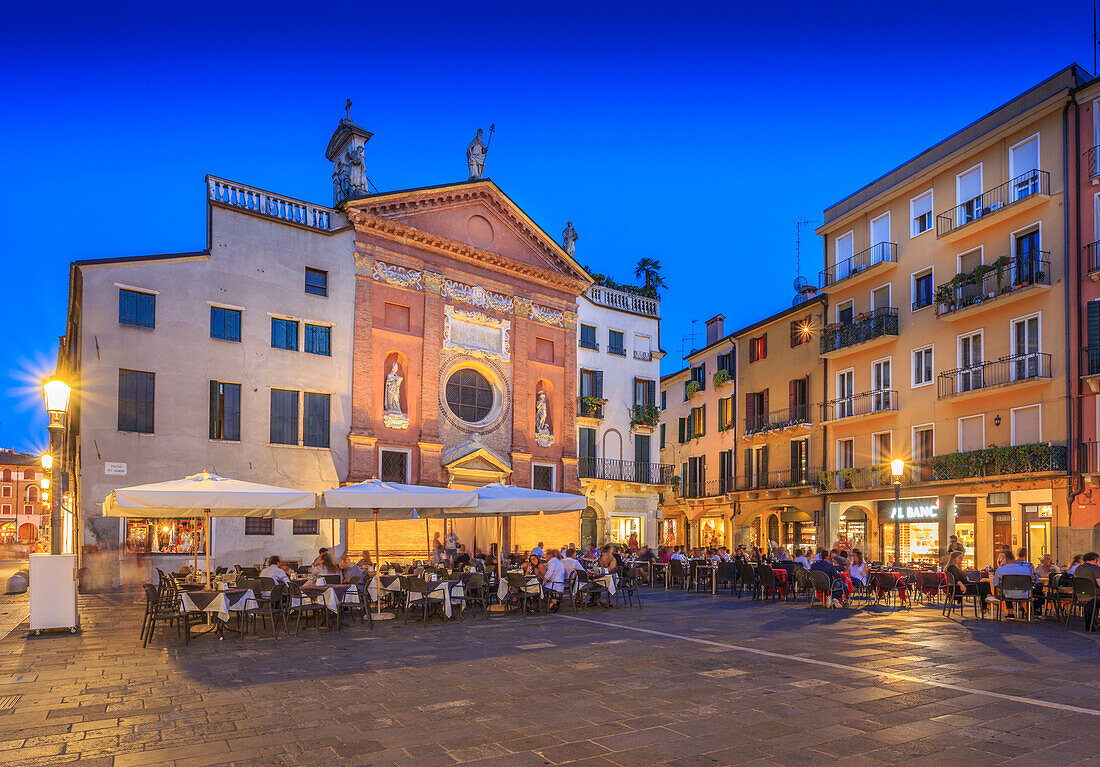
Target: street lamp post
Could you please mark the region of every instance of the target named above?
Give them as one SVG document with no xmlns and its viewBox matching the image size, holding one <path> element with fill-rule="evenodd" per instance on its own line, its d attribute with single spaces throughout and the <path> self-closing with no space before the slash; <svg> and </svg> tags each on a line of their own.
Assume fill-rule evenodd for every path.
<svg viewBox="0 0 1100 767">
<path fill-rule="evenodd" d="M 64 465 L 59 454 L 64 448 L 64 437 L 71 387 L 56 377 L 47 380 L 43 386 L 46 410 L 49 416 L 49 454 L 43 457 L 43 467 L 47 468 L 48 462 L 51 478 L 54 473 L 52 468 L 56 459 L 60 470 Z M 63 553 L 61 487 L 61 482 L 48 482 L 50 493 L 50 528 L 51 532 L 50 551 L 55 555 Z M 78 545 L 74 537 L 74 548 Z"/>
<path fill-rule="evenodd" d="M 895 568 L 900 566 L 901 553 L 900 540 L 900 501 L 901 481 L 905 466 L 904 462 L 899 459 L 895 459 L 890 463 L 893 482 L 895 503 L 894 508 L 894 558 Z"/>
</svg>

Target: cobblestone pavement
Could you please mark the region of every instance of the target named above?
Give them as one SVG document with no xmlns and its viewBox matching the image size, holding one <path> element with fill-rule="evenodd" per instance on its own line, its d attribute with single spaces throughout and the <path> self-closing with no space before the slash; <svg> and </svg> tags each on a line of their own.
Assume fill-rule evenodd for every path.
<svg viewBox="0 0 1100 767">
<path fill-rule="evenodd" d="M 28 638 L 24 627 L 0 643 L 0 765 L 216 765 L 533 765 L 800 765 L 856 759 L 863 765 L 1099 765 L 1095 735 L 1100 729 L 1100 637 L 1056 624 L 945 620 L 937 609 L 838 611 L 677 592 L 647 591 L 645 608 L 533 617 L 513 616 L 426 625 L 379 624 L 373 633 L 357 625 L 337 634 L 310 630 L 295 638 L 198 639 L 186 647 L 167 629 L 144 651 L 137 640 L 141 611 L 137 594 L 83 597 L 83 634 Z M 17 696 L 13 708 L 2 708 L 5 696 Z"/>
</svg>

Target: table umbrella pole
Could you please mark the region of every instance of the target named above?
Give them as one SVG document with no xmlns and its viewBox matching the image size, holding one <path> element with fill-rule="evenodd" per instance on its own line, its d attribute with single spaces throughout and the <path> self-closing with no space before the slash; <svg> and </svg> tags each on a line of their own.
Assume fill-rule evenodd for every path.
<svg viewBox="0 0 1100 767">
<path fill-rule="evenodd" d="M 503 534 L 502 517 L 499 511 L 496 515 L 498 548 L 496 558 L 496 565 L 498 578 L 497 582 L 498 594 L 503 577 L 502 572 L 501 558 L 503 545 Z M 489 606 L 489 610 L 496 612 L 505 611 L 507 607 L 503 604 L 498 604 Z"/>
<path fill-rule="evenodd" d="M 205 571 L 207 583 L 209 589 L 211 585 L 210 564 L 210 537 L 209 533 L 210 517 L 210 509 L 204 509 L 204 517 L 203 536 L 205 556 Z M 196 550 L 196 566 L 197 564 L 197 548 Z"/>
<path fill-rule="evenodd" d="M 373 511 L 375 539 L 375 577 L 378 584 L 377 588 L 378 592 L 378 610 L 372 614 L 373 620 L 392 620 L 395 616 L 391 613 L 385 613 L 381 611 L 382 580 L 381 580 L 382 574 L 380 556 L 379 528 L 378 521 L 379 511 L 376 507 Z M 363 595 L 368 601 L 367 607 L 369 610 L 369 601 L 370 597 L 368 592 Z"/>
</svg>

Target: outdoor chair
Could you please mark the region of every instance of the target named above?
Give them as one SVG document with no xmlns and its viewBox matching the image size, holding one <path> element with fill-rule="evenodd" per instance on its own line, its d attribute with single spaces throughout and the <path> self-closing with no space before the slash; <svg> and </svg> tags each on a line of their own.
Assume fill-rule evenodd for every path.
<svg viewBox="0 0 1100 767">
<path fill-rule="evenodd" d="M 463 576 L 463 596 L 453 598 L 461 603 L 464 615 L 468 606 L 478 606 L 488 619 L 490 615 L 488 593 L 485 583 L 485 576 L 479 572 Z"/>
<path fill-rule="evenodd" d="M 712 586 L 711 579 L 714 573 L 714 571 L 708 562 L 692 562 L 690 574 L 693 589 L 697 592 L 704 586 L 709 590 Z"/>
<path fill-rule="evenodd" d="M 738 568 L 741 577 L 737 592 L 737 598 L 740 599 L 745 588 L 749 589 L 754 600 L 759 598 L 760 592 L 760 582 L 756 572 L 748 562 L 742 561 L 738 563 Z"/>
<path fill-rule="evenodd" d="M 1068 629 L 1070 621 L 1075 615 L 1078 609 L 1080 609 L 1086 631 L 1095 631 L 1097 622 L 1098 588 L 1096 583 L 1092 578 L 1078 577 L 1073 577 L 1073 596 L 1066 614 L 1066 625 Z"/>
<path fill-rule="evenodd" d="M 1049 607 L 1053 606 L 1055 616 L 1061 620 L 1073 599 L 1072 576 L 1060 573 L 1054 573 L 1049 576 L 1048 583 L 1043 594 L 1043 611 L 1046 612 Z"/>
<path fill-rule="evenodd" d="M 228 572 L 228 568 L 224 566 L 220 566 L 215 568 L 214 575 L 216 576 L 223 575 Z"/>
<path fill-rule="evenodd" d="M 507 587 L 506 606 L 517 602 L 526 616 L 528 604 L 533 602 L 534 612 L 538 612 L 541 594 L 528 592 L 526 576 L 522 573 L 505 573 Z"/>
<path fill-rule="evenodd" d="M 146 606 L 139 638 L 143 641 L 143 648 L 147 646 L 151 639 L 157 623 L 162 622 L 169 625 L 176 624 L 178 636 L 180 632 L 181 625 L 189 620 L 188 615 L 180 611 L 178 594 L 174 597 L 167 596 L 150 583 L 146 583 L 142 585 L 146 598 Z"/>
<path fill-rule="evenodd" d="M 267 577 L 259 577 L 260 591 L 264 594 L 270 593 L 274 588 L 276 584 L 275 579 Z"/>
<path fill-rule="evenodd" d="M 946 593 L 947 587 L 939 572 L 920 572 L 915 574 L 919 586 L 919 590 L 922 596 L 925 601 L 931 600 L 933 604 L 937 603 L 940 595 Z"/>
<path fill-rule="evenodd" d="M 255 567 L 241 567 L 239 570 L 241 574 L 251 578 L 255 578 L 259 576 L 259 569 Z"/>
<path fill-rule="evenodd" d="M 964 617 L 963 609 L 967 600 L 970 600 L 976 616 L 984 619 L 984 613 L 980 593 L 976 587 L 961 592 L 958 583 L 953 574 L 949 572 L 946 573 L 947 583 L 944 604 L 941 613 L 949 619 L 956 608 L 960 613 L 960 617 Z"/>
<path fill-rule="evenodd" d="M 899 585 L 894 572 L 878 572 L 873 575 L 873 581 L 876 592 L 876 602 L 884 598 L 890 604 L 897 604 L 899 601 L 911 607 L 908 591 L 908 586 L 904 583 Z"/>
<path fill-rule="evenodd" d="M 358 603 L 340 603 L 339 608 L 341 614 L 347 613 L 352 616 L 357 616 L 361 625 L 365 617 L 369 630 L 373 630 L 373 620 L 369 606 L 369 595 L 367 591 L 368 584 L 364 583 L 366 578 L 359 576 L 355 576 L 350 582 L 355 588 L 358 599 Z"/>
<path fill-rule="evenodd" d="M 257 603 L 256 607 L 246 609 L 243 614 L 246 630 L 249 620 L 252 624 L 253 633 L 256 633 L 255 621 L 258 616 L 266 630 L 267 619 L 271 620 L 274 640 L 278 640 L 278 620 L 282 620 L 286 634 L 289 635 L 289 627 L 287 613 L 289 598 L 286 584 L 280 583 L 273 586 L 268 597 Z"/>
<path fill-rule="evenodd" d="M 606 596 L 606 606 L 610 608 L 610 595 L 606 587 L 599 583 L 593 582 L 589 579 L 587 572 L 578 569 L 573 575 L 576 588 L 570 601 L 575 612 L 578 600 L 582 607 L 593 606 L 601 606 Z"/>
<path fill-rule="evenodd" d="M 412 608 L 422 608 L 423 623 L 427 622 L 430 612 L 436 608 L 445 623 L 446 617 L 444 610 L 444 598 L 430 594 L 427 582 L 422 577 L 410 576 L 407 580 L 407 595 L 405 617 L 405 623 L 407 624 Z"/>
<path fill-rule="evenodd" d="M 779 586 L 772 567 L 765 565 L 760 565 L 758 569 L 759 588 L 765 598 L 778 600 L 779 596 Z"/>
<path fill-rule="evenodd" d="M 716 581 L 715 589 L 721 588 L 723 584 L 728 583 L 732 597 L 734 593 L 738 579 L 738 573 L 735 563 L 729 562 L 719 562 L 714 576 Z"/>
<path fill-rule="evenodd" d="M 1034 584 L 1030 575 L 1015 574 L 1013 575 L 1004 575 L 1001 580 L 998 597 L 996 599 L 997 619 L 1001 618 L 1005 604 L 1012 605 L 1018 605 L 1021 610 L 1026 606 L 1028 621 L 1032 619 L 1032 603 Z"/>
<path fill-rule="evenodd" d="M 815 590 L 812 581 L 809 576 L 809 572 L 804 568 L 801 567 L 794 571 L 794 582 L 799 593 L 805 593 L 808 597 L 808 602 L 812 603 L 815 596 Z"/>
<path fill-rule="evenodd" d="M 294 616 L 296 620 L 296 635 L 300 632 L 302 617 L 306 616 L 307 628 L 310 617 L 315 617 L 315 624 L 319 629 L 323 622 L 327 627 L 328 611 L 324 604 L 319 603 L 303 593 L 298 583 L 292 581 L 286 585 L 289 598 L 287 609 L 287 617 Z"/>
<path fill-rule="evenodd" d="M 627 607 L 632 607 L 635 599 L 637 600 L 637 605 L 640 610 L 642 603 L 641 594 L 638 587 L 641 574 L 640 568 L 635 567 L 628 567 L 620 577 L 617 584 L 616 597 L 616 605 L 618 602 L 620 593 Z"/>
<path fill-rule="evenodd" d="M 678 583 L 681 589 L 686 589 L 688 584 L 688 573 L 683 562 L 677 559 L 672 559 L 669 564 L 670 572 L 670 583 L 674 588 Z"/>
<path fill-rule="evenodd" d="M 819 571 L 810 570 L 808 574 L 813 590 L 813 595 L 808 606 L 810 608 L 819 603 L 823 607 L 827 606 L 827 602 L 826 597 L 832 595 L 832 581 L 827 573 Z"/>
</svg>

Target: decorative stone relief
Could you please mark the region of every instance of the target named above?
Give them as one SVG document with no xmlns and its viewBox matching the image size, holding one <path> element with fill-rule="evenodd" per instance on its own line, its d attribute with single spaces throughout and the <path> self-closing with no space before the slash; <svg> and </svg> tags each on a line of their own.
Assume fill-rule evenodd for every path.
<svg viewBox="0 0 1100 767">
<path fill-rule="evenodd" d="M 563 312 L 549 308 L 541 307 L 536 304 L 531 304 L 530 316 L 532 320 L 548 325 L 563 327 L 564 319 Z"/>
<path fill-rule="evenodd" d="M 459 349 L 472 356 L 499 359 L 503 361 L 510 361 L 510 321 L 491 318 L 479 312 L 458 310 L 447 304 L 444 308 L 443 349 Z"/>
<path fill-rule="evenodd" d="M 471 286 L 449 280 L 444 278 L 440 292 L 440 296 L 453 298 L 460 301 L 486 309 L 501 312 L 512 312 L 514 305 L 514 300 L 509 297 L 489 291 L 481 286 Z"/>
<path fill-rule="evenodd" d="M 540 390 L 537 395 L 536 402 L 536 418 L 535 422 L 536 442 L 540 447 L 548 447 L 552 445 L 554 440 L 553 435 L 551 432 L 548 410 L 547 397 L 545 390 Z"/>
<path fill-rule="evenodd" d="M 443 285 L 445 280 L 441 275 L 431 272 L 423 271 L 424 288 L 424 292 L 436 295 L 441 295 Z"/>
<path fill-rule="evenodd" d="M 401 287 L 413 287 L 419 290 L 423 290 L 422 278 L 423 274 L 418 271 L 412 270 L 379 261 L 375 261 L 371 278 Z"/>
<path fill-rule="evenodd" d="M 386 427 L 393 429 L 407 429 L 409 425 L 409 416 L 402 411 L 400 402 L 401 398 L 401 387 L 404 379 L 399 372 L 398 365 L 395 361 L 385 381 L 383 422 Z"/>
</svg>

